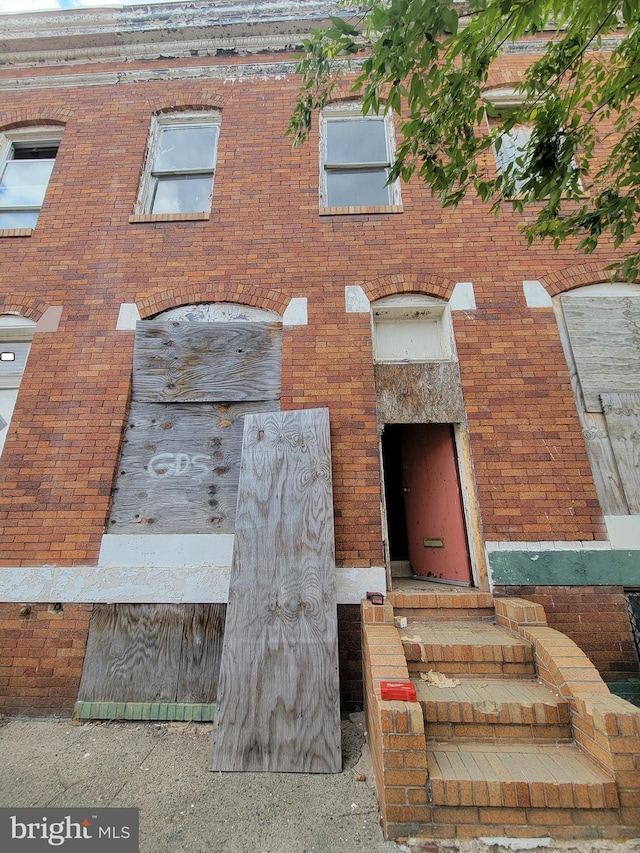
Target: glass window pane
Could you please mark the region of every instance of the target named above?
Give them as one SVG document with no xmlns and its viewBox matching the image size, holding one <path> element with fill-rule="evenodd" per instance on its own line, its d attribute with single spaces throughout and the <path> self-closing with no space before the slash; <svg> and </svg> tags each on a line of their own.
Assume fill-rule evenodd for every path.
<svg viewBox="0 0 640 853">
<path fill-rule="evenodd" d="M 26 211 L 4 211 L 0 210 L 0 229 L 15 229 L 34 228 L 37 222 L 39 214 L 38 210 Z"/>
<path fill-rule="evenodd" d="M 206 212 L 210 210 L 212 193 L 213 175 L 206 176 L 182 176 L 162 178 L 157 178 L 151 212 L 156 214 L 171 213 Z"/>
<path fill-rule="evenodd" d="M 332 164 L 349 163 L 388 162 L 385 124 L 383 119 L 352 120 L 327 120 L 327 162 Z"/>
<path fill-rule="evenodd" d="M 390 205 L 390 187 L 386 186 L 387 172 L 383 169 L 377 170 L 349 170 L 330 171 L 326 172 L 327 182 L 328 206 L 332 207 L 351 206 L 367 206 Z"/>
<path fill-rule="evenodd" d="M 0 207 L 37 206 L 42 204 L 55 160 L 11 160 L 6 164 L 0 185 Z"/>
<path fill-rule="evenodd" d="M 217 126 L 182 126 L 178 125 L 174 127 L 165 127 L 160 130 L 157 152 L 153 170 L 158 171 L 203 170 L 212 170 L 215 165 L 215 146 L 218 130 Z"/>
</svg>

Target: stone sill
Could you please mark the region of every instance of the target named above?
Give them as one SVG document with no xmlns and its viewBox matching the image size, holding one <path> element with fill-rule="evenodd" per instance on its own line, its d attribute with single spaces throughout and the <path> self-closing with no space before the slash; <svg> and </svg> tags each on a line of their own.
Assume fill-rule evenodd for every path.
<svg viewBox="0 0 640 853">
<path fill-rule="evenodd" d="M 0 229 L 0 238 L 5 237 L 31 237 L 35 229 L 31 228 L 25 228 L 23 229 Z"/>
<path fill-rule="evenodd" d="M 195 212 L 193 213 L 159 214 L 148 214 L 134 215 L 130 216 L 128 220 L 130 224 L 143 223 L 168 222 L 201 221 L 208 221 L 210 218 L 210 212 Z"/>
<path fill-rule="evenodd" d="M 361 206 L 319 207 L 319 215 L 323 216 L 346 215 L 361 215 L 396 214 L 403 213 L 403 205 L 390 205 L 384 206 Z"/>
</svg>

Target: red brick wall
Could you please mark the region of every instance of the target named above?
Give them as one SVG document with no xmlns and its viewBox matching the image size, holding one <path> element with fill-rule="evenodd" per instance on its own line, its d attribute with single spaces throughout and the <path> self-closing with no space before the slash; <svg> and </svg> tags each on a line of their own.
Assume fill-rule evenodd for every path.
<svg viewBox="0 0 640 853">
<path fill-rule="evenodd" d="M 477 311 L 454 313 L 455 332 L 485 537 L 488 541 L 587 540 L 606 538 L 567 370 L 552 309 L 527 309 L 521 294 L 504 292 L 499 284 L 485 283 L 476 288 Z"/>
<path fill-rule="evenodd" d="M 77 697 L 92 605 L 64 605 L 60 612 L 45 604 L 31 605 L 26 613 L 21 615 L 22 604 L 0 604 L 0 630 L 2 653 L 0 665 L 0 714 L 49 715 L 69 716 Z"/>
<path fill-rule="evenodd" d="M 548 625 L 570 637 L 590 659 L 605 681 L 615 682 L 638 676 L 639 670 L 638 656 L 632 636 L 622 588 L 606 586 L 588 587 L 564 587 L 505 586 L 497 588 L 496 595 L 521 597 L 542 605 L 546 613 Z"/>
<path fill-rule="evenodd" d="M 527 247 L 517 228 L 523 219 L 507 211 L 499 221 L 472 199 L 445 211 L 418 181 L 402 188 L 404 213 L 392 215 L 318 216 L 317 136 L 294 152 L 284 132 L 294 104 L 297 80 L 293 79 L 187 80 L 2 92 L 0 128 L 49 121 L 65 122 L 61 146 L 38 225 L 31 238 L 1 238 L 0 310 L 21 310 L 36 320 L 48 306 L 63 306 L 59 332 L 36 335 L 0 466 L 0 566 L 95 564 L 104 527 L 129 393 L 133 333 L 115 331 L 120 303 L 136 302 L 145 317 L 179 304 L 207 301 L 239 301 L 283 312 L 290 298 L 308 297 L 309 325 L 284 331 L 282 407 L 329 406 L 331 415 L 337 563 L 348 566 L 382 565 L 380 484 L 369 316 L 344 313 L 344 287 L 359 284 L 372 297 L 415 290 L 448 298 L 457 281 L 474 281 L 478 311 L 456 313 L 454 318 L 485 537 L 489 539 L 536 540 L 601 538 L 599 513 L 552 311 L 525 308 L 522 279 L 547 280 L 551 292 L 607 278 L 602 271 L 611 258 L 604 249 L 587 265 L 567 247 L 555 253 L 545 246 Z M 131 223 L 152 112 L 177 106 L 223 110 L 212 211 L 210 221 Z M 37 615 L 17 622 L 12 604 L 2 647 L 22 649 L 33 621 L 47 638 L 46 654 L 28 656 L 29 666 L 50 668 L 68 703 L 79 673 L 79 657 L 71 676 L 58 619 L 36 607 Z M 16 662 L 10 687 L 47 712 L 49 696 L 28 681 L 36 677 Z M 352 641 L 342 654 L 342 675 L 358 692 L 359 666 Z M 200 58 L 143 62 L 144 70 L 203 63 Z M 0 69 L 0 76 L 47 75 L 47 68 Z M 527 60 L 504 58 L 505 80 Z M 225 64 L 257 60 L 223 56 L 210 61 Z M 91 64 L 90 71 L 117 70 L 117 63 Z M 64 624 L 75 609 L 65 606 Z M 80 622 L 89 611 L 76 608 Z"/>
</svg>

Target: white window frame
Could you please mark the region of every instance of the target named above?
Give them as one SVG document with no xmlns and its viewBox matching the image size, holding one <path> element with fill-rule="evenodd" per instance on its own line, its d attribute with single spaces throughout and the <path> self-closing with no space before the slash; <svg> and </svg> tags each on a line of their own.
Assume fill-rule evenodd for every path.
<svg viewBox="0 0 640 853">
<path fill-rule="evenodd" d="M 502 174 L 506 171 L 507 167 L 519 157 L 525 155 L 533 129 L 527 124 L 516 124 L 511 130 L 502 135 L 502 143 L 499 150 L 494 143 L 493 148 L 494 157 L 497 170 Z M 516 109 L 523 104 L 523 100 L 512 87 L 483 93 L 485 100 L 489 101 L 495 110 L 500 114 Z M 514 178 L 514 187 L 518 194 L 528 179 L 523 178 Z M 487 115 L 487 126 L 492 127 Z"/>
<path fill-rule="evenodd" d="M 12 155 L 16 147 L 25 145 L 41 147 L 54 147 L 58 150 L 62 139 L 62 128 L 55 126 L 21 128 L 3 131 L 0 135 L 0 180 L 1 182 L 6 165 L 14 159 Z M 11 211 L 37 211 L 39 219 L 42 204 L 38 205 L 12 206 L 0 206 L 0 212 Z M 0 231 L 7 230 L 14 230 L 0 226 Z M 31 230 L 36 226 L 24 226 Z"/>
<path fill-rule="evenodd" d="M 162 130 L 167 127 L 187 126 L 192 127 L 208 127 L 215 126 L 217 130 L 214 146 L 213 159 L 213 168 L 209 170 L 198 169 L 191 171 L 187 169 L 170 172 L 177 175 L 194 174 L 211 174 L 212 178 L 210 202 L 206 214 L 210 211 L 212 202 L 217 164 L 217 150 L 220 133 L 221 115 L 220 111 L 191 111 L 185 112 L 163 113 L 152 117 L 147 144 L 146 157 L 141 178 L 138 198 L 135 208 L 136 215 L 150 216 L 159 218 L 180 215 L 184 216 L 197 215 L 202 212 L 186 212 L 182 214 L 178 211 L 174 213 L 151 213 L 156 183 L 155 179 L 157 175 L 161 173 L 154 170 L 154 165 L 159 143 L 159 137 Z"/>
<path fill-rule="evenodd" d="M 319 124 L 320 136 L 319 163 L 320 171 L 319 184 L 320 208 L 330 208 L 327 185 L 327 172 L 332 171 L 363 169 L 362 170 L 384 169 L 388 170 L 395 157 L 395 129 L 391 114 L 380 115 L 362 115 L 362 105 L 358 102 L 348 102 L 350 103 L 329 105 L 321 111 Z M 332 164 L 327 162 L 327 126 L 330 121 L 347 119 L 366 121 L 382 121 L 384 124 L 387 153 L 387 159 L 383 162 Z M 400 191 L 400 183 L 398 179 L 388 186 L 388 201 L 384 206 L 390 206 L 399 207 L 402 203 Z M 347 208 L 357 205 L 341 206 Z"/>
<path fill-rule="evenodd" d="M 23 374 L 27 361 L 36 323 L 18 314 L 0 314 L 0 352 L 3 356 L 0 362 L 0 416 L 2 420 L 0 424 L 0 456 L 7 437 Z M 5 358 L 13 354 L 13 359 Z"/>
</svg>

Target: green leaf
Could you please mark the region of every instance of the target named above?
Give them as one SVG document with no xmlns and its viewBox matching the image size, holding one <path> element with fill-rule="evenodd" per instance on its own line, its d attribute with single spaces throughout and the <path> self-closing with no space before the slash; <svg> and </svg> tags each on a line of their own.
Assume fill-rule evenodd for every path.
<svg viewBox="0 0 640 853">
<path fill-rule="evenodd" d="M 359 36 L 359 30 L 342 18 L 337 16 L 328 16 L 334 28 L 338 30 L 340 33 L 351 36 Z"/>
<path fill-rule="evenodd" d="M 441 12 L 444 29 L 454 35 L 458 32 L 458 12 L 452 7 L 444 7 Z"/>
</svg>

